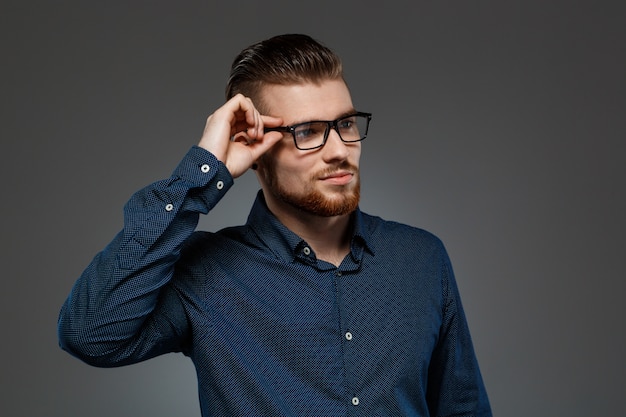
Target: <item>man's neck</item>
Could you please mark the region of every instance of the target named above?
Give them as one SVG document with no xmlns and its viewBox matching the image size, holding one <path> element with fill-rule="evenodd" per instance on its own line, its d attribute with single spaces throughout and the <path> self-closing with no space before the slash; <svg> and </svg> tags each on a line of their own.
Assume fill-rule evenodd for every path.
<svg viewBox="0 0 626 417">
<path fill-rule="evenodd" d="M 351 214 L 327 217 L 304 212 L 293 208 L 287 208 L 280 205 L 272 205 L 268 204 L 268 208 L 278 219 L 283 224 L 290 230 L 299 236 L 307 242 L 318 258 L 338 266 L 350 250 L 351 227 L 350 222 Z"/>
</svg>

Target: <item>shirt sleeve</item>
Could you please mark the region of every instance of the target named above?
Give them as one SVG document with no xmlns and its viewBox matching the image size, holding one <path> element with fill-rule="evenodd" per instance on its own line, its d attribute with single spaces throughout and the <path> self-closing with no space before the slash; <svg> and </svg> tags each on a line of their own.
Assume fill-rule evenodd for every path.
<svg viewBox="0 0 626 417">
<path fill-rule="evenodd" d="M 58 323 L 58 335 L 61 348 L 91 365 L 106 367 L 118 366 L 138 362 L 167 352 L 184 351 L 187 328 L 186 318 L 174 289 L 168 285 L 174 273 L 174 266 L 179 258 L 182 245 L 196 228 L 200 213 L 206 214 L 217 204 L 233 183 L 233 179 L 225 166 L 211 153 L 195 145 L 183 159 L 170 178 L 156 182 L 134 194 L 124 208 L 124 226 L 110 244 L 96 255 L 74 285 L 60 312 Z"/>
<path fill-rule="evenodd" d="M 468 325 L 461 301 L 460 295 L 449 258 L 444 250 L 441 264 L 443 299 L 443 321 L 439 339 L 431 360 L 427 393 L 427 398 L 431 415 L 440 416 L 492 417 L 491 409 L 473 346 Z"/>
</svg>

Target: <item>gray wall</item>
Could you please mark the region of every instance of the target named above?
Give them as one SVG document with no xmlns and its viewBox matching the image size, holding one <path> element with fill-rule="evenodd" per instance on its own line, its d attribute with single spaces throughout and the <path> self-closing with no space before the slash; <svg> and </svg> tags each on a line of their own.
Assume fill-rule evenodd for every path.
<svg viewBox="0 0 626 417">
<path fill-rule="evenodd" d="M 222 103 L 228 68 L 236 52 L 252 42 L 283 32 L 307 32 L 334 48 L 344 57 L 347 77 L 358 109 L 375 113 L 371 133 L 363 149 L 363 210 L 431 230 L 444 240 L 452 258 L 495 415 L 507 417 L 626 415 L 625 303 L 626 164 L 624 154 L 626 99 L 625 3 L 621 1 L 414 1 L 396 2 L 328 1 L 302 2 L 270 1 L 189 2 L 129 1 L 4 1 L 0 13 L 1 73 L 2 272 L 1 309 L 3 319 L 0 412 L 3 416 L 199 416 L 194 370 L 183 355 L 170 355 L 126 368 L 100 370 L 83 364 L 58 349 L 55 329 L 58 311 L 73 283 L 87 263 L 121 228 L 121 206 L 137 188 L 168 175 L 189 147 L 198 141 L 207 115 Z M 253 174 L 244 175 L 211 216 L 201 221 L 200 228 L 213 229 L 244 222 L 257 186 Z"/>
</svg>

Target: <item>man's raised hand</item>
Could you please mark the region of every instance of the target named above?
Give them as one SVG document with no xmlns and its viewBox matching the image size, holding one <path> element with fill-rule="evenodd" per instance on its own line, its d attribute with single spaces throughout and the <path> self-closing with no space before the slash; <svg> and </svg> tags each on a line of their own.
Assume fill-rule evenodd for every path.
<svg viewBox="0 0 626 417">
<path fill-rule="evenodd" d="M 275 117 L 261 115 L 249 98 L 239 94 L 233 97 L 208 117 L 202 137 L 198 145 L 214 154 L 217 158 L 225 164 L 233 178 L 237 178 L 247 171 L 261 155 L 282 138 L 282 132 L 272 132 L 264 133 L 264 127 L 276 127 L 281 125 L 283 119 Z"/>
</svg>

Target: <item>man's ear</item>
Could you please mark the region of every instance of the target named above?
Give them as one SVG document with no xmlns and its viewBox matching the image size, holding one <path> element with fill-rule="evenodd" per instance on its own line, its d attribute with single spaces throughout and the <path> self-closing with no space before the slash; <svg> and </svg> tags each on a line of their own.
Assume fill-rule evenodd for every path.
<svg viewBox="0 0 626 417">
<path fill-rule="evenodd" d="M 243 142 L 248 143 L 250 142 L 250 138 L 248 136 L 246 132 L 237 132 L 231 139 L 231 141 L 236 142 Z"/>
<path fill-rule="evenodd" d="M 253 163 L 252 168 L 257 176 L 259 180 L 259 181 L 264 182 L 267 174 L 267 169 L 266 171 L 267 165 L 265 164 L 271 163 L 271 159 L 269 162 L 268 160 L 266 156 L 267 155 L 262 155 Z"/>
</svg>

